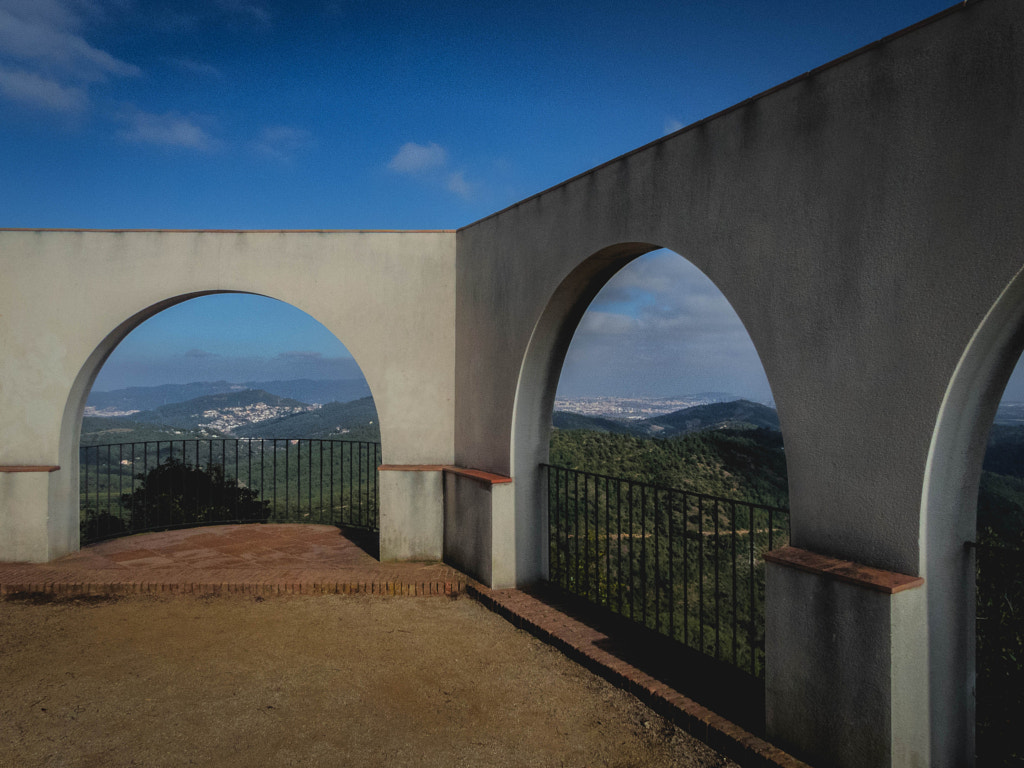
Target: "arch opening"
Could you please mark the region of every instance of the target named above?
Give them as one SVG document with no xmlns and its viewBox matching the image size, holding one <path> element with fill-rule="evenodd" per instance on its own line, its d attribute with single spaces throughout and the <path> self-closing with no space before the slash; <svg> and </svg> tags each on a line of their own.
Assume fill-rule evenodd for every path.
<svg viewBox="0 0 1024 768">
<path fill-rule="evenodd" d="M 1024 270 L 1020 271 L 1001 293 L 968 343 L 947 388 L 936 423 L 927 462 L 921 508 L 922 570 L 927 590 L 932 754 L 959 754 L 961 764 L 973 763 L 978 745 L 976 741 L 976 589 L 979 491 L 988 438 L 1004 392 L 1024 348 Z"/>
<path fill-rule="evenodd" d="M 558 285 L 533 332 L 517 386 L 512 443 L 518 541 L 528 542 L 536 562 L 520 561 L 520 566 L 612 612 L 623 614 L 679 643 L 677 651 L 726 662 L 715 669 L 716 680 L 754 680 L 754 710 L 735 714 L 758 729 L 763 728 L 763 551 L 788 543 L 788 491 L 781 431 L 764 367 L 746 328 L 722 292 L 703 272 L 678 254 L 647 243 L 626 243 L 602 250 L 582 262 Z M 608 336 L 621 336 L 627 359 L 614 371 Z M 735 709 L 735 702 L 752 698 L 734 695 L 719 703 L 719 709 Z M 714 596 L 719 587 L 736 599 L 726 605 Z M 744 356 L 743 365 L 720 365 L 729 356 Z M 702 580 L 713 575 L 720 581 L 706 588 Z M 685 358 L 684 368 L 675 368 L 673 356 Z"/>
<path fill-rule="evenodd" d="M 66 407 L 60 442 L 66 466 L 73 467 L 66 492 L 79 543 L 89 543 L 131 533 L 237 522 L 309 522 L 372 531 L 376 542 L 380 506 L 375 469 L 381 462 L 380 425 L 370 387 L 359 365 L 333 332 L 295 306 L 262 295 L 224 291 L 211 291 L 174 297 L 138 312 L 105 337 L 80 370 Z"/>
</svg>

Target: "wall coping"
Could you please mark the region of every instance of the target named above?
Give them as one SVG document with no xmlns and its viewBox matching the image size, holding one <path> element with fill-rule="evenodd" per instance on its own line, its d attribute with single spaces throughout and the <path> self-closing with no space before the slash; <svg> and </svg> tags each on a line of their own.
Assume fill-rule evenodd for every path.
<svg viewBox="0 0 1024 768">
<path fill-rule="evenodd" d="M 55 465 L 0 465 L 0 473 L 33 472 L 52 472 L 60 470 L 60 466 Z"/>
<path fill-rule="evenodd" d="M 384 471 L 439 471 L 473 479 L 492 485 L 511 483 L 513 479 L 510 477 L 477 469 L 461 467 L 454 465 L 380 465 L 377 470 Z"/>
<path fill-rule="evenodd" d="M 839 559 L 792 546 L 788 546 L 765 553 L 764 559 L 769 562 L 845 582 L 864 588 L 888 594 L 894 594 L 923 585 L 925 580 L 921 577 L 879 569 L 851 561 Z"/>
</svg>

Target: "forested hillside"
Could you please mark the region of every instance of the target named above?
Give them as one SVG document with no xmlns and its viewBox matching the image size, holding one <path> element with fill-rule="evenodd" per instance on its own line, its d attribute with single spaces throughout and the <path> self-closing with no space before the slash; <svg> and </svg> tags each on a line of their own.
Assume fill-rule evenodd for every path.
<svg viewBox="0 0 1024 768">
<path fill-rule="evenodd" d="M 773 430 L 720 430 L 689 433 L 669 440 L 654 439 L 584 430 L 556 430 L 552 432 L 550 464 L 628 479 L 661 486 L 750 501 L 775 506 L 786 506 L 788 502 L 787 476 L 781 434 Z"/>
</svg>

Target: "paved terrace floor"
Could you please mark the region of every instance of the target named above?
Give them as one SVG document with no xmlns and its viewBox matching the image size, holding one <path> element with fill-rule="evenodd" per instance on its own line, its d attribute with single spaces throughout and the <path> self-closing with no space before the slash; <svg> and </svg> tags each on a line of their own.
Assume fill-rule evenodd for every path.
<svg viewBox="0 0 1024 768">
<path fill-rule="evenodd" d="M 693 700 L 643 669 L 635 638 L 619 637 L 602 618 L 588 615 L 586 607 L 549 591 L 491 590 L 443 563 L 380 563 L 376 556 L 376 534 L 305 524 L 251 525 L 216 526 L 136 535 L 96 544 L 47 564 L 0 563 L 0 597 L 42 592 L 61 596 L 120 594 L 361 594 L 423 596 L 468 594 L 516 625 L 563 651 L 566 655 L 633 695 L 661 714 L 742 766 L 780 766 L 806 768 L 805 764 Z"/>
<path fill-rule="evenodd" d="M 375 556 L 376 535 L 352 531 L 344 533 L 334 526 L 297 524 L 263 525 L 250 524 L 207 527 L 134 535 L 96 544 L 47 564 L 0 564 L 0 594 L 23 592 L 50 592 L 60 594 L 146 593 L 202 593 L 239 592 L 257 594 L 369 593 L 414 595 L 457 594 L 465 589 L 466 577 L 454 569 L 439 563 L 380 563 Z"/>
</svg>

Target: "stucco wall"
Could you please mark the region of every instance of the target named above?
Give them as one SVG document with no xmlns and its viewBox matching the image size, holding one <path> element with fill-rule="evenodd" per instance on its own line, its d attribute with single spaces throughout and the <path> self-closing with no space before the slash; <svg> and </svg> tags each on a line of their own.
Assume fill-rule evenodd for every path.
<svg viewBox="0 0 1024 768">
<path fill-rule="evenodd" d="M 748 329 L 768 374 L 785 432 L 796 544 L 880 567 L 915 573 L 919 567 L 919 510 L 925 463 L 940 404 L 957 363 L 975 329 L 1024 259 L 1024 123 L 1019 95 L 1023 88 L 1020 4 L 1004 1 L 979 2 L 746 103 L 458 231 L 457 457 L 500 473 L 512 469 L 512 411 L 530 406 L 515 399 L 520 370 L 532 333 L 559 284 L 588 257 L 616 244 L 643 243 L 670 248 L 692 261 L 723 291 Z M 502 350 L 495 358 L 480 356 L 481 348 Z"/>
<path fill-rule="evenodd" d="M 449 232 L 158 232 L 0 231 L 0 344 L 4 361 L 0 374 L 0 464 L 59 464 L 63 469 L 50 475 L 18 475 L 19 495 L 0 498 L 0 559 L 49 559 L 77 547 L 77 446 L 82 408 L 94 376 L 113 347 L 145 318 L 181 299 L 210 292 L 239 291 L 269 296 L 289 303 L 315 317 L 347 346 L 367 378 L 379 413 L 385 463 L 450 463 L 453 457 L 454 294 L 454 234 Z M 28 486 L 48 495 L 49 520 L 39 519 L 31 533 L 23 530 L 23 513 L 8 506 L 24 504 Z"/>
<path fill-rule="evenodd" d="M 958 439 L 934 440 L 954 375 L 978 327 L 1024 263 L 1024 6 L 1015 0 L 984 0 L 957 5 L 947 13 L 458 231 L 456 459 L 516 478 L 516 575 L 520 582 L 544 576 L 545 515 L 537 464 L 546 457 L 546 424 L 565 347 L 584 305 L 616 268 L 653 245 L 670 248 L 700 266 L 732 303 L 761 356 L 780 415 L 789 473 L 794 545 L 891 571 L 926 576 L 927 607 L 899 626 L 899 647 L 916 644 L 929 659 L 929 668 L 901 668 L 891 687 L 931 717 L 930 754 L 916 757 L 940 766 L 970 763 L 972 737 L 970 573 L 964 541 L 972 533 L 977 474 L 991 413 L 1022 342 L 1019 310 L 1003 347 L 992 345 L 983 366 L 962 376 L 972 409 Z M 826 688 L 855 657 L 830 657 L 819 647 L 808 685 Z M 769 644 L 769 658 L 789 653 L 784 632 Z M 936 466 L 960 486 L 934 479 Z M 947 491 L 957 498 L 952 509 L 940 499 Z M 833 712 L 834 722 L 857 722 L 854 718 Z"/>
</svg>

